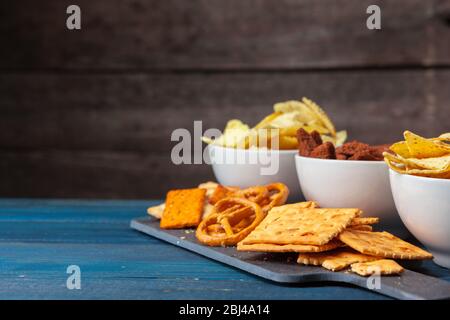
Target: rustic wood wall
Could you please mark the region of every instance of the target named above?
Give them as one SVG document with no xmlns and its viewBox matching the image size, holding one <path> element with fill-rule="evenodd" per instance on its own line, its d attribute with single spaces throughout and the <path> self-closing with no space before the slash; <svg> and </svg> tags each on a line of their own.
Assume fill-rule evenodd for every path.
<svg viewBox="0 0 450 320">
<path fill-rule="evenodd" d="M 395 142 L 406 128 L 425 135 L 434 135 L 450 129 L 450 0 L 185 0 L 45 0 L 39 1 L 1 0 L 0 34 L 2 41 L 0 52 L 0 196 L 29 197 L 149 198 L 161 197 L 167 189 L 176 186 L 190 186 L 213 177 L 211 169 L 205 165 L 173 165 L 170 161 L 170 134 L 174 128 L 192 128 L 194 120 L 204 120 L 204 127 L 222 128 L 227 119 L 238 117 L 252 124 L 270 111 L 274 102 L 305 96 L 312 98 L 325 108 L 340 129 L 347 129 L 351 137 L 372 143 Z M 77 3 L 82 9 L 82 31 L 70 31 L 65 28 L 66 6 Z M 382 8 L 382 31 L 371 31 L 366 28 L 366 7 L 376 3 Z"/>
</svg>

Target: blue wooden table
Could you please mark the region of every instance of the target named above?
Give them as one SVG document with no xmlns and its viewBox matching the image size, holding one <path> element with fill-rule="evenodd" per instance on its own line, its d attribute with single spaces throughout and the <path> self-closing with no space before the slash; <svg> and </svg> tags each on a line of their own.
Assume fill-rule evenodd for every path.
<svg viewBox="0 0 450 320">
<path fill-rule="evenodd" d="M 350 286 L 330 283 L 304 286 L 282 285 L 263 280 L 142 234 L 129 228 L 129 223 L 132 218 L 144 216 L 148 206 L 158 202 L 152 201 L 102 201 L 2 199 L 0 203 L 0 299 L 227 299 L 387 299 L 379 294 Z M 78 265 L 81 271 L 81 289 L 68 290 L 66 283 L 69 276 L 66 272 L 68 265 Z M 450 271 L 439 267 L 431 262 L 427 262 L 428 269 L 427 273 L 450 281 Z"/>
</svg>

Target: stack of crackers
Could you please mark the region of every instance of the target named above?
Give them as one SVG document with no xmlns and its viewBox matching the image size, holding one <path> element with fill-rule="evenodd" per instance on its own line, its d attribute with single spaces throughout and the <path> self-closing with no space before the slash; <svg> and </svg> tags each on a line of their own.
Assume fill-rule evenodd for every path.
<svg viewBox="0 0 450 320">
<path fill-rule="evenodd" d="M 351 271 L 363 276 L 368 276 L 374 274 L 388 275 L 401 273 L 403 269 L 394 259 L 407 259 L 411 260 L 432 259 L 431 254 L 386 232 L 372 232 L 372 224 L 377 223 L 379 219 L 375 217 L 361 218 L 362 210 L 354 208 L 319 208 L 316 202 L 303 202 L 295 204 L 290 204 L 273 208 L 262 222 L 245 239 L 238 243 L 237 248 L 240 251 L 277 252 L 299 252 L 297 263 L 307 265 L 318 265 L 332 271 L 339 271 L 347 268 Z"/>
</svg>

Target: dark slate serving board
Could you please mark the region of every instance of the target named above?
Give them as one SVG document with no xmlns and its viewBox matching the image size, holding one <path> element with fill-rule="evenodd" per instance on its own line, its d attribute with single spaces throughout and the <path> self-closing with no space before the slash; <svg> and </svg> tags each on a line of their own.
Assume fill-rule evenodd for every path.
<svg viewBox="0 0 450 320">
<path fill-rule="evenodd" d="M 367 286 L 367 278 L 346 271 L 332 272 L 319 267 L 298 265 L 296 261 L 296 254 L 274 253 L 239 252 L 233 247 L 210 247 L 202 245 L 196 241 L 195 232 L 183 230 L 164 230 L 159 228 L 159 221 L 150 217 L 131 220 L 131 228 L 204 256 L 269 280 L 282 283 L 296 283 L 300 284 L 325 281 L 342 282 L 352 284 L 370 290 Z M 399 299 L 450 299 L 450 282 L 449 282 L 408 270 L 398 276 L 382 277 L 380 289 L 372 289 L 376 292 Z"/>
</svg>

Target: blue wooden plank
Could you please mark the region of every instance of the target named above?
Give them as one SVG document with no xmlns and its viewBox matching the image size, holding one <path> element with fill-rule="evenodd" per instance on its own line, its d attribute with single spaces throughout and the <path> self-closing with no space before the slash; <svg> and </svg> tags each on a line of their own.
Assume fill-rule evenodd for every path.
<svg viewBox="0 0 450 320">
<path fill-rule="evenodd" d="M 263 280 L 144 235 L 129 229 L 129 219 L 144 215 L 146 207 L 161 201 L 108 201 L 11 199 L 0 199 L 0 284 L 0 299 L 205 299 L 385 299 L 382 295 L 352 287 L 333 284 L 298 287 L 277 284 Z M 82 290 L 69 290 L 65 287 L 66 269 L 69 264 L 78 264 L 82 271 Z M 429 274 L 450 280 L 450 272 L 431 263 L 427 262 L 423 270 Z"/>
<path fill-rule="evenodd" d="M 72 298 L 89 299 L 131 299 L 135 298 L 156 299 L 318 299 L 332 299 L 338 297 L 345 299 L 384 299 L 383 296 L 351 287 L 331 284 L 327 287 L 319 286 L 298 287 L 281 285 L 259 279 L 243 272 L 203 258 L 173 246 L 169 251 L 166 245 L 158 246 L 150 245 L 112 245 L 72 244 L 22 244 L 7 244 L 0 247 L 1 264 L 0 281 L 2 285 L 0 291 L 0 298 L 11 298 L 18 299 L 25 298 L 68 299 Z M 67 278 L 66 269 L 69 264 L 80 265 L 82 278 L 82 289 L 79 291 L 66 289 L 65 284 Z"/>
<path fill-rule="evenodd" d="M 158 204 L 162 202 L 161 200 L 150 200 L 146 201 L 140 200 L 125 201 L 121 200 L 57 200 L 35 199 L 0 199 L 0 221 L 38 221 L 85 222 L 89 221 L 102 223 L 105 222 L 128 221 L 137 216 L 141 216 L 146 214 L 146 209 L 150 206 Z"/>
</svg>

